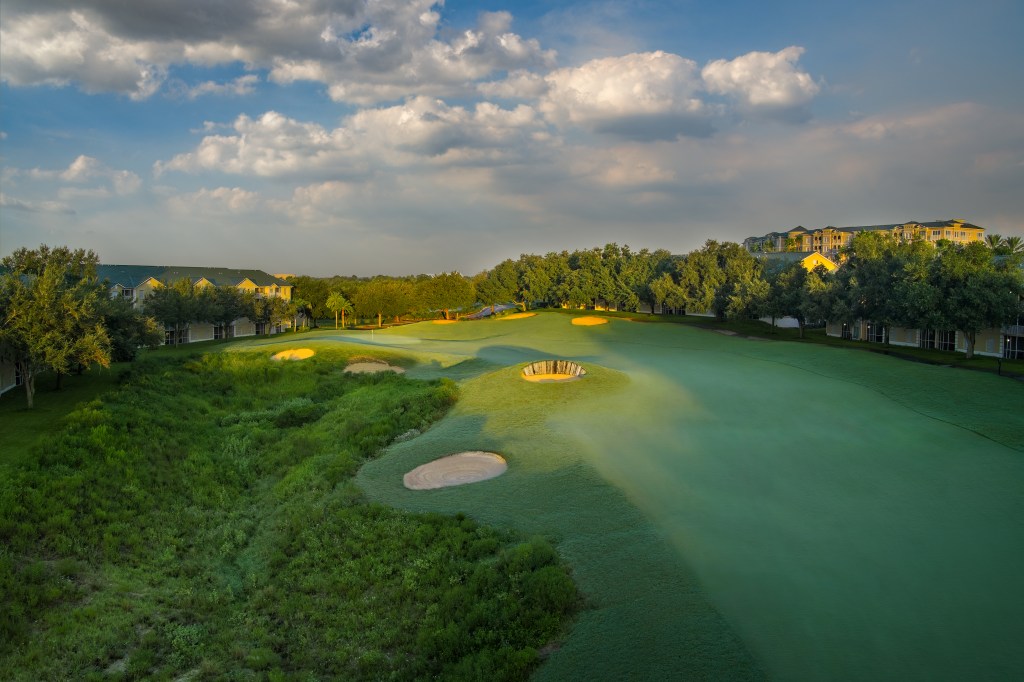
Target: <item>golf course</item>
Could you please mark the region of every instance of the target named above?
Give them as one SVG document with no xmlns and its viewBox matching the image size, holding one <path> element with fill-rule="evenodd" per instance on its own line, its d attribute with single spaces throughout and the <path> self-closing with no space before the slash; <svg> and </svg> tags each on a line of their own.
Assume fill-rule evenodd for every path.
<svg viewBox="0 0 1024 682">
<path fill-rule="evenodd" d="M 460 399 L 448 415 L 420 436 L 392 445 L 383 456 L 363 466 L 355 480 L 371 498 L 406 510 L 465 514 L 482 522 L 551 538 L 569 565 L 588 603 L 566 642 L 539 668 L 537 679 L 743 679 L 1007 679 L 1024 669 L 1024 525 L 1024 384 L 987 374 L 907 362 L 863 352 L 731 336 L 686 327 L 611 319 L 603 326 L 573 326 L 569 314 L 543 313 L 526 319 L 416 325 L 369 332 L 325 332 L 303 338 L 303 345 L 360 344 L 382 347 L 417 360 L 405 376 L 426 379 L 446 376 L 459 382 Z M 406 490 L 403 474 L 432 460 L 466 450 L 494 451 L 507 461 L 508 472 L 485 482 L 431 490 Z M 522 367 L 543 358 L 578 362 L 587 375 L 570 382 L 535 383 L 523 380 Z"/>
<path fill-rule="evenodd" d="M 68 378 L 70 390 L 95 389 L 76 409 L 59 391 L 44 392 L 34 413 L 5 396 L 1 414 L 14 446 L 0 451 L 0 580 L 4 597 L 0 666 L 15 679 L 335 679 L 740 680 L 1002 680 L 1018 678 L 1024 662 L 1024 382 L 984 372 L 917 363 L 855 349 L 786 341 L 682 324 L 544 310 L 489 319 L 354 330 L 323 329 L 152 351 L 118 368 Z"/>
</svg>

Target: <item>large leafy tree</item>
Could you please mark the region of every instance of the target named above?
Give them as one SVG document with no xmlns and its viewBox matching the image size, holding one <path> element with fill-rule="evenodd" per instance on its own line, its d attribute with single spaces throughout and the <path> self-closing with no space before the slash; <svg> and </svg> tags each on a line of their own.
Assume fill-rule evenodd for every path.
<svg viewBox="0 0 1024 682">
<path fill-rule="evenodd" d="M 134 361 L 140 347 L 156 348 L 163 341 L 164 333 L 153 318 L 136 310 L 131 302 L 119 297 L 111 298 L 103 297 L 101 309 L 105 327 L 110 340 L 111 360 L 116 362 Z"/>
<path fill-rule="evenodd" d="M 327 300 L 331 292 L 331 283 L 328 279 L 316 278 L 308 276 L 298 276 L 289 280 L 294 286 L 292 297 L 293 301 L 304 301 L 301 312 L 311 320 L 311 326 L 318 327 L 318 320 L 325 317 L 330 310 Z"/>
<path fill-rule="evenodd" d="M 153 317 L 167 329 L 173 331 L 171 344 L 175 346 L 194 321 L 210 319 L 210 300 L 189 278 L 183 278 L 168 285 L 155 288 L 145 299 L 145 312 Z"/>
<path fill-rule="evenodd" d="M 973 357 L 977 333 L 983 329 L 1002 325 L 1019 313 L 1020 300 L 1024 292 L 1024 277 L 1016 264 L 996 261 L 985 244 L 979 241 L 967 244 L 946 243 L 941 245 L 937 256 L 931 261 L 926 280 L 935 292 L 934 298 L 936 325 L 961 331 L 965 339 L 965 353 L 967 358 Z"/>
<path fill-rule="evenodd" d="M 249 316 L 251 306 L 244 292 L 233 286 L 205 287 L 199 295 L 204 299 L 203 304 L 199 307 L 206 313 L 206 321 L 228 328 L 235 320 Z"/>
<path fill-rule="evenodd" d="M 382 321 L 384 317 L 393 317 L 397 319 L 402 315 L 406 314 L 416 307 L 417 301 L 416 293 L 413 285 L 408 282 L 387 278 L 378 278 L 363 285 L 357 292 L 353 301 L 354 308 L 359 315 L 366 317 L 377 317 L 378 327 L 382 327 Z"/>
<path fill-rule="evenodd" d="M 493 315 L 497 304 L 513 301 L 517 300 L 517 271 L 515 261 L 508 259 L 495 266 L 492 270 L 480 273 L 473 278 L 478 297 L 483 304 L 490 306 Z"/>
<path fill-rule="evenodd" d="M 417 285 L 421 305 L 432 311 L 440 310 L 443 314 L 445 319 L 450 319 L 451 311 L 469 307 L 477 301 L 476 292 L 472 282 L 457 272 L 450 272 L 437 275 L 421 281 Z"/>
<path fill-rule="evenodd" d="M 110 340 L 103 323 L 102 308 L 104 289 L 96 280 L 97 257 L 94 252 L 60 247 L 52 249 L 44 245 L 34 250 L 20 249 L 2 260 L 4 271 L 0 280 L 0 354 L 12 362 L 21 374 L 28 408 L 34 407 L 35 380 L 40 371 L 51 370 L 59 377 L 77 367 L 97 364 L 110 366 Z"/>
</svg>

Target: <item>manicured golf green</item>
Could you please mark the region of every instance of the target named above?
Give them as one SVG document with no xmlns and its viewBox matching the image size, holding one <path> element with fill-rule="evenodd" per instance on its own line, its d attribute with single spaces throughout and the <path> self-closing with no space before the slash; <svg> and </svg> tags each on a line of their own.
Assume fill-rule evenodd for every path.
<svg viewBox="0 0 1024 682">
<path fill-rule="evenodd" d="M 614 320 L 603 326 L 574 326 L 564 314 L 544 313 L 528 319 L 439 326 L 426 324 L 373 333 L 326 333 L 304 337 L 303 346 L 337 342 L 383 345 L 421 361 L 407 376 L 459 379 L 463 396 L 450 414 L 421 436 L 392 446 L 383 457 L 364 466 L 357 480 L 371 497 L 406 509 L 467 513 L 481 520 L 555 538 L 590 603 L 570 637 L 538 672 L 542 679 L 664 679 L 681 677 L 811 679 L 1008 679 L 1024 668 L 1024 400 L 1024 384 L 990 375 L 916 364 L 860 352 L 732 337 L 683 327 Z M 429 491 L 406 490 L 402 474 L 437 457 L 466 450 L 498 452 L 509 462 L 506 474 L 481 483 Z M 519 376 L 525 362 L 564 358 L 584 365 L 587 377 L 568 383 L 529 383 Z"/>
</svg>

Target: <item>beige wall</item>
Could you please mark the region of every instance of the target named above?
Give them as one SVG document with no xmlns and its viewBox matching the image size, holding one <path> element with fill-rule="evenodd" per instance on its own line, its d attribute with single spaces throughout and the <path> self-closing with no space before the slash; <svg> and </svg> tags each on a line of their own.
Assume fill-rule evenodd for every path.
<svg viewBox="0 0 1024 682">
<path fill-rule="evenodd" d="M 0 360 L 0 393 L 2 393 L 15 388 L 15 368 L 13 364 L 4 360 Z"/>
</svg>

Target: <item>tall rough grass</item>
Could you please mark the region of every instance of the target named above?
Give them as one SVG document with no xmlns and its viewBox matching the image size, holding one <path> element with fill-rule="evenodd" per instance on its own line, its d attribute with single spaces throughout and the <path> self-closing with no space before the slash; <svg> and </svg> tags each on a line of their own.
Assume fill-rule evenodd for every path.
<svg viewBox="0 0 1024 682">
<path fill-rule="evenodd" d="M 527 540 L 480 526 L 469 518 L 411 514 L 368 503 L 350 480 L 360 465 L 401 434 L 428 428 L 456 399 L 456 387 L 448 381 L 416 382 L 391 374 L 345 375 L 343 353 L 325 352 L 303 363 L 272 363 L 261 353 L 215 353 L 199 357 L 152 357 L 137 364 L 116 391 L 82 407 L 67 417 L 67 426 L 0 484 L 0 668 L 15 679 L 171 679 L 187 673 L 198 679 L 302 678 L 395 679 L 443 677 L 453 679 L 523 679 L 538 664 L 538 650 L 563 633 L 580 603 L 574 584 L 549 543 L 540 538 Z"/>
</svg>

